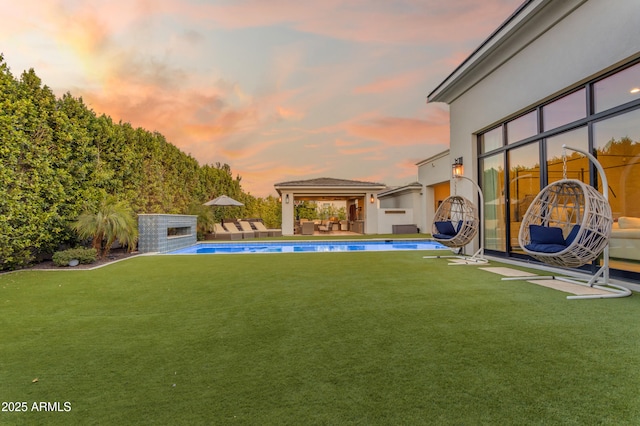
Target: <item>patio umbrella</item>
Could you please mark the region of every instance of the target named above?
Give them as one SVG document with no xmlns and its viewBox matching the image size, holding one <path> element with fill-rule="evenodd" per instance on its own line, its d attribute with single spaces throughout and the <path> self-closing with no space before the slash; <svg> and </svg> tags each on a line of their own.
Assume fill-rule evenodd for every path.
<svg viewBox="0 0 640 426">
<path fill-rule="evenodd" d="M 223 207 L 228 206 L 243 206 L 244 204 L 226 195 L 222 195 L 218 197 L 203 204 L 209 206 L 219 206 Z M 224 219 L 222 219 L 222 224 L 224 224 Z"/>
</svg>

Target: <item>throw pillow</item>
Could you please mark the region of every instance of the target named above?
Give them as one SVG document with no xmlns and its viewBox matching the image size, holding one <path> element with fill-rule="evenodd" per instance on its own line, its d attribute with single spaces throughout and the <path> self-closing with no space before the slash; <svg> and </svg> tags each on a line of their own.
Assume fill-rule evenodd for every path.
<svg viewBox="0 0 640 426">
<path fill-rule="evenodd" d="M 632 217 L 620 217 L 618 220 L 618 224 L 620 229 L 627 229 L 640 228 L 640 218 Z"/>
<path fill-rule="evenodd" d="M 557 227 L 549 227 L 537 225 L 530 225 L 530 235 L 532 243 L 541 244 L 554 244 L 565 245 L 565 241 L 563 236 L 562 229 Z"/>
<path fill-rule="evenodd" d="M 456 235 L 456 232 L 451 221 L 436 221 L 435 224 L 436 229 L 437 229 L 439 234 L 450 235 Z"/>
</svg>

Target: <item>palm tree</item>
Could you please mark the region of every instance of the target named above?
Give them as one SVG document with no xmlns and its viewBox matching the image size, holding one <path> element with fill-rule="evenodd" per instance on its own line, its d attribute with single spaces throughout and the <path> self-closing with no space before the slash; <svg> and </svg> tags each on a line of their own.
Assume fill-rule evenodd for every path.
<svg viewBox="0 0 640 426">
<path fill-rule="evenodd" d="M 192 203 L 187 210 L 187 214 L 197 216 L 197 227 L 198 239 L 203 239 L 206 234 L 212 232 L 214 227 L 215 221 L 213 213 L 210 207 L 204 205 L 200 203 Z"/>
<path fill-rule="evenodd" d="M 134 214 L 130 207 L 124 202 L 109 198 L 102 200 L 98 209 L 94 212 L 88 210 L 81 214 L 73 225 L 74 229 L 81 239 L 92 238 L 92 245 L 96 250 L 100 257 L 106 257 L 113 243 L 117 240 L 122 244 L 133 250 L 137 241 L 138 235 L 137 225 Z"/>
</svg>

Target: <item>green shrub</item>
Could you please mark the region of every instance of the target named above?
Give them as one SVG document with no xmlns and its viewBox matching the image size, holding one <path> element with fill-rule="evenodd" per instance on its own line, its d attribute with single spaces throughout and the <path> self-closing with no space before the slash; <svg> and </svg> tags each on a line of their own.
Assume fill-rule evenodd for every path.
<svg viewBox="0 0 640 426">
<path fill-rule="evenodd" d="M 55 252 L 52 259 L 55 265 L 60 266 L 68 266 L 71 260 L 76 259 L 82 264 L 90 264 L 96 261 L 97 257 L 97 253 L 96 249 L 92 248 L 75 248 L 73 249 L 69 249 L 62 251 Z"/>
</svg>

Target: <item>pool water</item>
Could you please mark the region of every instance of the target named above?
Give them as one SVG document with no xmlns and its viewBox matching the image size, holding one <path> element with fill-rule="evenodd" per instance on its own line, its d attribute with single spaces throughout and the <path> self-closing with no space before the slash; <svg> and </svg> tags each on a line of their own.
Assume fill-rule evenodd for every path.
<svg viewBox="0 0 640 426">
<path fill-rule="evenodd" d="M 167 254 L 228 254 L 251 253 L 284 253 L 307 252 L 342 252 L 365 251 L 396 251 L 419 250 L 433 250 L 446 249 L 448 248 L 432 240 L 384 240 L 376 241 L 312 241 L 242 242 L 220 243 L 201 243 L 188 247 L 170 252 Z"/>
</svg>

